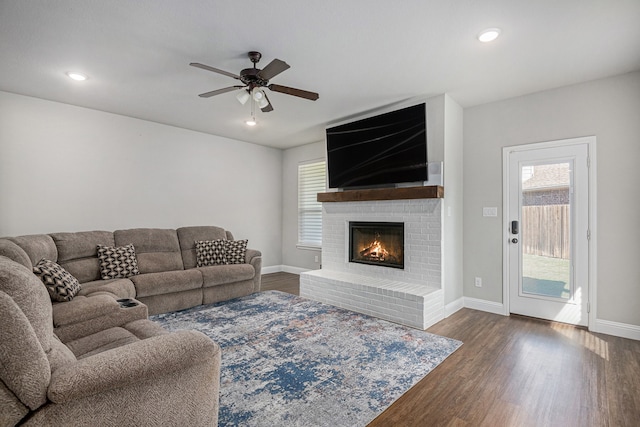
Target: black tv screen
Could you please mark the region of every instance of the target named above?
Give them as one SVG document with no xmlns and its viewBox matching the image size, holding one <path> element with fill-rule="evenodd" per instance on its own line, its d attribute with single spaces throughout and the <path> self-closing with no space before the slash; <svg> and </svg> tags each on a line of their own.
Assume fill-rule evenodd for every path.
<svg viewBox="0 0 640 427">
<path fill-rule="evenodd" d="M 327 155 L 327 163 L 330 188 L 370 187 L 428 180 L 427 161 L 426 118 L 425 103 L 326 129 Z"/>
</svg>

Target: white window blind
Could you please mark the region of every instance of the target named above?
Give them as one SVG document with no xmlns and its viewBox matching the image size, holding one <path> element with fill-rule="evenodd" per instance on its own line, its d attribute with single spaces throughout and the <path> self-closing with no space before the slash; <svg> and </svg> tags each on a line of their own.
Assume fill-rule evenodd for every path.
<svg viewBox="0 0 640 427">
<path fill-rule="evenodd" d="M 317 193 L 326 191 L 326 172 L 325 161 L 315 161 L 317 162 L 299 164 L 298 169 L 298 246 L 320 247 L 322 240 L 322 204 L 317 201 Z"/>
</svg>

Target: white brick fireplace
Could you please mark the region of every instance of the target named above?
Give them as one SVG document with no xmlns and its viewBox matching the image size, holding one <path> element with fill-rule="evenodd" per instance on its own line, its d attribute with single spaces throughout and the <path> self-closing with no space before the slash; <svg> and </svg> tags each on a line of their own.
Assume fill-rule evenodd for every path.
<svg viewBox="0 0 640 427">
<path fill-rule="evenodd" d="M 444 312 L 444 300 L 442 286 L 442 198 L 425 199 L 333 202 L 323 204 L 322 269 L 303 273 L 300 278 L 300 294 L 305 297 L 416 328 L 425 329 L 443 318 Z M 404 269 L 393 268 L 349 262 L 349 221 L 394 222 L 404 222 Z"/>
</svg>

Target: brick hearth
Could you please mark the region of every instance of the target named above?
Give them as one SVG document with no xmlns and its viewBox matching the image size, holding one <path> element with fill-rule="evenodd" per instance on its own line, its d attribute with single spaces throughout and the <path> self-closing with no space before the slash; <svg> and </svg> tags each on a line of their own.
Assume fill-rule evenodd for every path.
<svg viewBox="0 0 640 427">
<path fill-rule="evenodd" d="M 380 201 L 323 203 L 323 224 L 322 269 L 301 274 L 300 294 L 309 298 L 420 329 L 425 329 L 443 318 L 444 310 L 444 299 L 441 283 L 442 261 L 442 199 L 417 199 L 413 200 L 388 200 Z M 348 221 L 405 222 L 405 269 L 399 269 L 353 263 L 348 262 Z"/>
</svg>

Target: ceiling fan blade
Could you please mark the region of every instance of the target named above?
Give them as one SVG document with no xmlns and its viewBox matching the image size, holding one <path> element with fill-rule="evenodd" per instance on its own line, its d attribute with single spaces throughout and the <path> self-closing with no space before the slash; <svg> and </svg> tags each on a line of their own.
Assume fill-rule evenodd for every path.
<svg viewBox="0 0 640 427">
<path fill-rule="evenodd" d="M 240 76 L 237 75 L 229 72 L 212 67 L 199 63 L 191 63 L 188 65 L 195 67 L 214 72 L 231 77 L 236 79 L 240 79 Z"/>
<path fill-rule="evenodd" d="M 261 108 L 261 111 L 267 113 L 265 112 L 270 112 L 274 110 L 270 101 L 265 92 L 265 99 L 267 100 L 268 104 L 263 108 Z"/>
<path fill-rule="evenodd" d="M 273 91 L 295 96 L 315 101 L 319 98 L 319 94 L 317 93 L 307 91 L 280 85 L 275 84 L 271 84 L 267 87 Z"/>
<path fill-rule="evenodd" d="M 199 97 L 206 98 L 225 93 L 237 90 L 242 88 L 245 86 L 231 86 L 233 87 L 229 87 L 216 90 L 204 93 L 198 95 Z"/>
<path fill-rule="evenodd" d="M 274 60 L 270 62 L 267 66 L 258 73 L 258 77 L 264 80 L 269 80 L 275 76 L 286 70 L 291 67 L 287 63 L 278 59 L 274 59 Z"/>
</svg>

